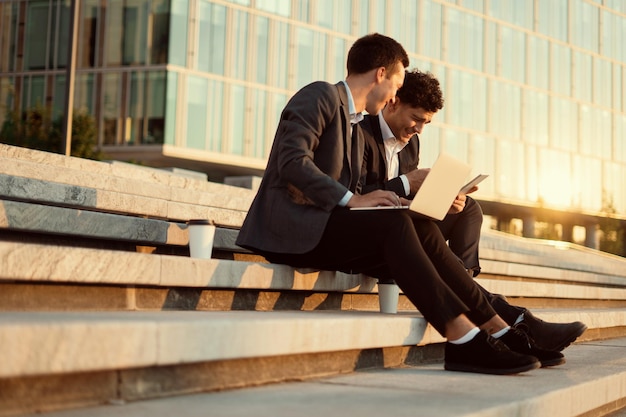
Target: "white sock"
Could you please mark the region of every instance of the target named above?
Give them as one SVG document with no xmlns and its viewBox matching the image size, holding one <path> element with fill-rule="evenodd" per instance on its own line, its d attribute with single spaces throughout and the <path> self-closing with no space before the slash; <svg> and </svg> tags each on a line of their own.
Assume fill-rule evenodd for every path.
<svg viewBox="0 0 626 417">
<path fill-rule="evenodd" d="M 470 330 L 470 331 L 460 338 L 455 340 L 449 340 L 450 343 L 455 344 L 463 344 L 468 342 L 472 340 L 480 331 L 481 330 L 477 326 Z"/>
<path fill-rule="evenodd" d="M 495 338 L 497 338 L 496 339 L 501 337 L 506 334 L 511 327 L 509 326 L 507 326 L 499 331 L 492 334 L 490 335 Z"/>
<path fill-rule="evenodd" d="M 515 325 L 519 323 L 524 320 L 524 313 L 521 313 L 516 320 L 514 324 Z"/>
</svg>

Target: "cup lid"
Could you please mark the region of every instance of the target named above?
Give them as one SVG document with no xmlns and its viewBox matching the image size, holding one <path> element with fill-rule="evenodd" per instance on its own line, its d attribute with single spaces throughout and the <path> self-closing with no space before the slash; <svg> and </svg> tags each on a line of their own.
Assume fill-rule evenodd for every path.
<svg viewBox="0 0 626 417">
<path fill-rule="evenodd" d="M 188 226 L 189 225 L 213 225 L 215 224 L 213 220 L 207 219 L 191 219 L 187 221 Z"/>
</svg>

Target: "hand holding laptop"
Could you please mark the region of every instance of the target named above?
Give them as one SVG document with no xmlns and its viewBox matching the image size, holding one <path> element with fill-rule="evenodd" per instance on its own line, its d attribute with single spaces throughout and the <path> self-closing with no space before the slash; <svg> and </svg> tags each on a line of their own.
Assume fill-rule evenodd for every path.
<svg viewBox="0 0 626 417">
<path fill-rule="evenodd" d="M 442 220 L 448 213 L 456 197 L 460 194 L 466 193 L 484 179 L 487 175 L 481 174 L 468 183 L 464 185 L 465 179 L 471 171 L 471 167 L 465 163 L 445 153 L 441 153 L 438 158 L 416 193 L 408 208 L 411 210 L 437 220 Z M 368 210 L 401 208 L 393 205 L 379 203 L 380 207 L 365 207 L 362 205 L 357 208 L 351 205 L 351 209 L 362 209 Z"/>
</svg>

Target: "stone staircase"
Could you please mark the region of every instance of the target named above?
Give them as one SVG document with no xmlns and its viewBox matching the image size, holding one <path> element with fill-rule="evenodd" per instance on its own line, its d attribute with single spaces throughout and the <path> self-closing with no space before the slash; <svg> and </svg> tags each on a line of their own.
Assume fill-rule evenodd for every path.
<svg viewBox="0 0 626 417">
<path fill-rule="evenodd" d="M 284 265 L 271 264 L 233 244 L 254 193 L 250 190 L 184 177 L 171 172 L 115 162 L 95 162 L 0 144 L 0 408 L 0 416 L 20 416 L 60 410 L 49 415 L 141 415 L 132 410 L 196 401 L 218 402 L 230 397 L 233 402 L 214 415 L 280 415 L 275 406 L 264 414 L 241 406 L 257 392 L 291 392 L 316 386 L 326 390 L 362 384 L 353 378 L 382 378 L 414 371 L 413 387 L 423 387 L 411 394 L 424 397 L 421 406 L 428 406 L 428 391 L 442 396 L 454 394 L 453 380 L 530 383 L 528 377 L 497 377 L 466 375 L 441 371 L 442 339 L 402 295 L 397 316 L 378 313 L 376 279 L 330 271 L 296 270 Z M 565 350 L 569 367 L 578 371 L 586 367 L 583 352 L 595 349 L 599 343 L 619 345 L 626 334 L 626 260 L 571 244 L 524 239 L 485 229 L 481 245 L 483 272 L 478 280 L 491 291 L 504 294 L 515 304 L 531 307 L 537 316 L 552 321 L 584 321 L 589 327 L 577 344 Z M 579 406 L 560 407 L 560 415 L 604 415 L 623 406 L 626 395 L 626 376 L 618 355 L 593 355 L 596 368 L 607 372 L 598 377 L 592 371 L 577 379 L 553 369 L 532 372 L 532 379 L 556 378 L 543 386 L 547 391 L 530 395 L 518 403 L 518 415 L 558 415 L 519 413 L 527 404 L 542 404 L 541 397 L 554 399 L 556 386 L 562 398 L 593 396 L 593 401 L 578 400 Z M 212 218 L 219 226 L 212 260 L 190 259 L 185 221 L 194 218 Z M 474 408 L 475 415 L 510 416 L 511 406 Z M 603 390 L 608 380 L 616 387 L 598 401 L 597 390 Z M 153 416 L 171 416 L 173 412 L 150 412 Z M 461 405 L 474 402 L 461 395 Z M 291 415 L 309 415 L 292 409 Z"/>
</svg>

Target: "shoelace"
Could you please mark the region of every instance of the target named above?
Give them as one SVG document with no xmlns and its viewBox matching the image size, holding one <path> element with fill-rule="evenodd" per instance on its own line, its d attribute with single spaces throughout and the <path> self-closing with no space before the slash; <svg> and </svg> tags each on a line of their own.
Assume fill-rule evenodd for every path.
<svg viewBox="0 0 626 417">
<path fill-rule="evenodd" d="M 512 327 L 509 331 L 512 331 L 514 335 L 522 339 L 523 343 L 525 343 L 525 344 L 530 351 L 532 348 L 531 338 L 527 332 L 522 331 L 517 328 Z"/>
<path fill-rule="evenodd" d="M 506 344 L 499 340 L 488 335 L 487 339 L 487 343 L 492 346 L 495 350 L 503 352 L 506 351 L 510 351 L 510 350 Z"/>
</svg>

